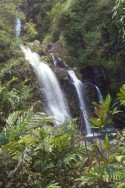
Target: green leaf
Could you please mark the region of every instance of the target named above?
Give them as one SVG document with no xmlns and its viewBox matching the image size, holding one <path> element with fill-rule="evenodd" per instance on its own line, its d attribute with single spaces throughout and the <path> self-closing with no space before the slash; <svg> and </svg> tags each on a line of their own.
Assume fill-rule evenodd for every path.
<svg viewBox="0 0 125 188">
<path fill-rule="evenodd" d="M 121 104 L 121 105 L 125 105 L 125 84 L 123 85 L 122 86 L 120 89 L 119 93 L 117 95 L 118 98 L 117 98 Z"/>
<path fill-rule="evenodd" d="M 125 183 L 121 183 L 115 188 L 125 188 Z"/>
<path fill-rule="evenodd" d="M 110 105 L 112 100 L 111 101 L 111 96 L 109 94 L 107 95 L 105 100 L 103 100 L 102 105 L 106 110 L 109 110 Z"/>
<path fill-rule="evenodd" d="M 104 149 L 109 149 L 110 147 L 110 142 L 107 134 L 106 133 L 105 140 L 102 142 L 103 144 Z"/>
<path fill-rule="evenodd" d="M 49 184 L 46 188 L 61 188 L 58 183 L 53 183 L 53 182 Z"/>
<path fill-rule="evenodd" d="M 96 118 L 92 117 L 90 120 L 92 124 L 92 126 L 98 127 L 98 128 L 102 127 L 102 123 L 101 119 Z"/>
<path fill-rule="evenodd" d="M 125 160 L 125 156 L 123 155 L 119 155 L 121 156 L 117 156 L 115 157 L 118 162 L 120 163 L 124 161 Z"/>
</svg>

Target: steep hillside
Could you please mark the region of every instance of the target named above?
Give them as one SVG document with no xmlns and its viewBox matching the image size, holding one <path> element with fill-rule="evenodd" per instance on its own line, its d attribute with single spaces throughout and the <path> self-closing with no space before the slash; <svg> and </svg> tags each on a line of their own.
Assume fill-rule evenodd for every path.
<svg viewBox="0 0 125 188">
<path fill-rule="evenodd" d="M 15 25 L 16 24 L 17 8 L 15 4 L 13 3 L 1 3 L 0 9 L 1 13 L 0 22 L 0 47 L 1 51 L 0 56 L 0 129 L 2 129 L 5 124 L 7 119 L 9 115 L 18 111 L 21 114 L 26 110 L 30 108 L 37 100 L 35 98 L 35 91 L 33 97 L 32 93 L 34 91 L 36 86 L 34 84 L 36 81 L 32 76 L 33 73 L 28 63 L 24 60 L 24 56 L 20 49 L 19 45 L 19 41 L 16 40 Z M 21 18 L 25 19 L 24 18 L 23 14 L 20 12 L 19 14 Z"/>
<path fill-rule="evenodd" d="M 125 0 L 82 0 L 1 0 L 0 5 L 0 187 L 3 188 L 125 188 L 125 83 L 125 54 L 124 56 L 125 48 L 124 44 L 125 36 Z"/>
<path fill-rule="evenodd" d="M 119 28 L 118 21 L 113 15 L 113 7 L 115 6 L 115 2 L 112 0 L 94 0 L 90 1 L 84 0 L 78 0 L 50 1 L 42 1 L 27 1 L 27 3 L 22 5 L 22 7 L 26 15 L 27 20 L 32 19 L 37 26 L 38 34 L 38 39 L 43 41 L 43 43 L 55 42 L 60 41 L 67 54 L 66 60 L 70 65 L 79 67 L 94 66 L 101 66 L 101 68 L 106 68 L 106 77 L 108 74 L 108 80 L 110 80 L 110 91 L 116 89 L 123 82 L 125 65 L 124 64 L 125 59 L 124 54 L 125 50 L 124 43 L 122 36 L 119 32 Z"/>
</svg>

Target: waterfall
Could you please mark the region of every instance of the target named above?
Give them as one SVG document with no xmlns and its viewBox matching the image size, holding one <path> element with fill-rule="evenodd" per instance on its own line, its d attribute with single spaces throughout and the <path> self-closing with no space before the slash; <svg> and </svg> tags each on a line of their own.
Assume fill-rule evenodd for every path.
<svg viewBox="0 0 125 188">
<path fill-rule="evenodd" d="M 97 92 L 99 103 L 99 104 L 103 104 L 102 103 L 103 98 L 100 90 L 98 87 L 98 86 L 95 85 L 96 90 Z"/>
<path fill-rule="evenodd" d="M 70 119 L 69 111 L 66 99 L 62 91 L 58 81 L 55 74 L 54 73 L 51 69 L 45 62 L 41 61 L 39 55 L 36 53 L 31 51 L 30 48 L 27 48 L 23 46 L 21 46 L 21 48 L 25 55 L 25 58 L 29 61 L 35 72 L 39 81 L 40 88 L 42 91 L 44 95 L 46 103 L 46 113 L 51 116 L 53 116 L 55 120 L 55 125 L 58 125 L 67 121 Z"/>
<path fill-rule="evenodd" d="M 86 131 L 87 135 L 85 136 L 91 136 L 92 134 L 92 133 L 89 122 L 89 116 L 87 111 L 86 109 L 83 93 L 83 89 L 84 85 L 83 84 L 76 76 L 74 72 L 75 71 L 70 71 L 72 70 L 68 71 L 70 77 L 75 87 L 78 97 L 80 108 L 80 109 L 82 113 L 82 114 L 85 124 Z"/>
<path fill-rule="evenodd" d="M 15 31 L 16 35 L 16 39 L 18 39 L 20 37 L 21 27 L 21 20 L 18 18 L 16 18 Z"/>
<path fill-rule="evenodd" d="M 55 57 L 53 53 L 50 53 L 51 57 L 52 57 L 54 66 L 56 67 L 57 66 L 57 62 Z"/>
</svg>

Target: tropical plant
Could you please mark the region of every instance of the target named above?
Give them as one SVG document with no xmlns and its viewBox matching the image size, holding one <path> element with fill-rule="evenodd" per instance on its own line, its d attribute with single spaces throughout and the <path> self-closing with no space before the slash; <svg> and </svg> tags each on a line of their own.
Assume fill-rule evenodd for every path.
<svg viewBox="0 0 125 188">
<path fill-rule="evenodd" d="M 125 84 L 121 86 L 123 87 L 120 88 L 119 94 L 118 92 L 117 97 L 121 105 L 125 106 Z"/>
<path fill-rule="evenodd" d="M 118 106 L 117 108 L 116 105 L 113 105 L 111 104 L 112 100 L 110 95 L 109 94 L 107 95 L 105 100 L 103 100 L 101 104 L 99 104 L 95 102 L 93 102 L 93 103 L 95 107 L 95 113 L 96 117 L 92 117 L 91 120 L 92 127 L 93 126 L 97 128 L 102 128 L 106 126 L 106 124 L 112 124 L 112 119 L 114 115 L 119 113 L 120 112 L 122 111 L 118 110 Z"/>
<path fill-rule="evenodd" d="M 28 64 L 26 63 L 15 38 L 15 34 L 14 29 L 15 19 L 17 15 L 16 8 L 24 7 L 24 1 L 12 0 L 14 1 L 2 1 L 0 4 L 1 17 L 0 18 L 0 46 L 1 50 L 0 59 L 0 128 L 2 128 L 0 135 L 0 187 L 11 187 L 52 188 L 60 188 L 66 187 L 70 188 L 81 187 L 85 188 L 89 187 L 106 188 L 120 188 L 125 186 L 125 130 L 107 135 L 102 139 L 94 138 L 90 139 L 83 135 L 79 130 L 75 119 L 58 127 L 53 127 L 53 119 L 40 111 L 38 107 L 37 96 L 37 90 L 35 87 L 35 80 Z M 81 1 L 66 0 L 62 1 L 54 0 L 48 0 L 46 1 L 25 1 L 29 11 L 31 11 L 27 19 L 27 23 L 22 13 L 23 23 L 23 38 L 27 41 L 34 40 L 37 35 L 40 39 L 46 38 L 45 42 L 61 39 L 73 63 L 82 66 L 83 64 L 92 65 L 97 64 L 112 70 L 111 79 L 118 67 L 124 67 L 123 49 L 121 43 L 116 49 L 116 42 L 119 38 L 117 24 L 115 20 L 111 20 L 111 13 L 113 2 L 108 0 L 94 1 Z M 125 85 L 123 85 L 117 95 L 119 103 L 112 105 L 113 101 L 108 94 L 101 104 L 94 103 L 95 107 L 95 117 L 90 119 L 92 126 L 103 129 L 108 124 L 112 124 L 112 117 L 120 112 L 118 106 L 119 104 L 125 106 Z M 115 10 L 123 29 L 124 13 L 124 1 L 116 1 L 118 6 Z M 39 50 L 39 45 L 34 46 L 35 50 Z M 30 20 L 34 20 L 34 25 Z M 21 14 L 19 11 L 19 18 Z M 34 16 L 34 10 L 36 13 Z"/>
<path fill-rule="evenodd" d="M 1 185 L 4 186 L 8 186 L 21 187 L 19 186 L 28 187 L 50 187 L 69 186 L 75 184 L 71 180 L 78 177 L 81 169 L 80 162 L 84 161 L 84 146 L 81 142 L 81 137 L 76 127 L 75 121 L 71 121 L 68 125 L 63 126 L 54 128 L 49 125 L 51 123 L 52 119 L 41 113 L 33 114 L 33 109 L 31 109 L 20 116 L 21 112 L 16 112 L 10 115 L 7 120 L 7 124 L 3 131 L 0 135 L 0 141 L 1 145 L 0 154 L 1 161 L 0 164 L 2 173 L 0 177 Z M 18 183 L 14 184 L 16 180 Z"/>
</svg>

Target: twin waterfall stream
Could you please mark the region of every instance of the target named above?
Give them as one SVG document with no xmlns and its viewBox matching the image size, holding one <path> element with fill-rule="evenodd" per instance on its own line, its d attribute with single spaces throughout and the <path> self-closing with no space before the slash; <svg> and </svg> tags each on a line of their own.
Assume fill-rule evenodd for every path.
<svg viewBox="0 0 125 188">
<path fill-rule="evenodd" d="M 57 77 L 53 71 L 46 62 L 40 60 L 40 56 L 36 53 L 31 51 L 31 49 L 22 45 L 20 47 L 23 52 L 25 55 L 26 60 L 28 60 L 32 67 L 36 75 L 39 82 L 39 86 L 41 91 L 44 96 L 45 101 L 46 105 L 45 109 L 46 113 L 54 118 L 54 123 L 56 126 L 65 123 L 65 122 L 70 120 L 71 116 L 67 101 L 65 95 L 62 90 L 59 82 Z M 76 91 L 79 104 L 80 112 L 81 110 L 83 124 L 85 125 L 86 136 L 90 137 L 93 136 L 89 121 L 89 115 L 84 97 L 84 84 L 78 79 L 73 70 L 68 70 L 68 73 L 74 87 Z M 20 35 L 21 26 L 21 22 L 20 19 L 16 18 L 16 24 L 15 29 L 16 35 L 16 39 L 18 39 Z M 97 92 L 98 98 L 100 105 L 102 102 L 102 95 L 98 87 L 96 85 L 95 87 Z M 55 57 L 53 53 L 49 54 L 52 56 L 54 66 L 56 67 L 57 66 L 57 62 Z"/>
<path fill-rule="evenodd" d="M 30 48 L 24 47 L 22 44 L 21 49 L 25 55 L 26 60 L 28 60 L 31 65 L 32 66 L 35 73 L 39 82 L 39 86 L 41 91 L 43 94 L 45 99 L 46 105 L 45 109 L 47 114 L 53 117 L 54 117 L 54 123 L 55 125 L 59 125 L 65 123 L 65 122 L 70 120 L 71 117 L 70 112 L 66 98 L 62 90 L 59 82 L 54 72 L 53 71 L 46 62 L 40 60 L 40 56 L 36 53 L 32 52 Z M 71 70 L 68 70 L 68 73 L 73 85 L 74 85 L 77 95 L 82 116 L 83 121 L 85 125 L 86 135 L 86 136 L 90 137 L 93 135 L 92 131 L 90 127 L 89 118 L 89 113 L 88 113 L 84 98 L 84 92 L 83 94 L 84 88 L 84 84 L 79 80 L 75 74 L 75 72 Z M 97 91 L 98 97 L 100 104 L 102 101 L 102 96 L 100 91 L 98 87 L 96 86 L 95 86 Z M 53 55 L 53 62 L 54 66 L 58 66 L 56 60 Z"/>
</svg>

